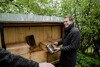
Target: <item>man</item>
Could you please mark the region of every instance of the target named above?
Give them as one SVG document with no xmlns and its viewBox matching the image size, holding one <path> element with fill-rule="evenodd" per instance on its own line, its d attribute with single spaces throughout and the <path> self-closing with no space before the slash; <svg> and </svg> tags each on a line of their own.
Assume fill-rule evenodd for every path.
<svg viewBox="0 0 100 67">
<path fill-rule="evenodd" d="M 76 61 L 76 56 L 78 47 L 80 42 L 80 37 L 81 39 L 79 30 L 74 27 L 74 25 L 73 18 L 68 16 L 67 15 L 64 19 L 64 25 L 65 27 L 64 32 L 64 36 L 60 41 L 54 42 L 55 43 L 53 44 L 58 46 L 62 44 L 62 47 L 60 48 L 55 48 L 56 52 L 59 51 L 61 51 L 60 62 L 59 60 L 60 66 L 61 67 L 75 67 Z"/>
<path fill-rule="evenodd" d="M 2 48 L 0 48 L 0 67 L 2 66 L 3 67 L 53 67 L 55 66 L 49 63 L 38 63 L 34 61 L 28 60 L 20 56 L 11 54 L 11 53 L 6 50 Z"/>
<path fill-rule="evenodd" d="M 97 37 L 94 41 L 94 45 L 95 49 L 94 47 L 94 52 L 96 52 L 96 53 L 100 59 L 100 29 L 98 29 Z"/>
</svg>

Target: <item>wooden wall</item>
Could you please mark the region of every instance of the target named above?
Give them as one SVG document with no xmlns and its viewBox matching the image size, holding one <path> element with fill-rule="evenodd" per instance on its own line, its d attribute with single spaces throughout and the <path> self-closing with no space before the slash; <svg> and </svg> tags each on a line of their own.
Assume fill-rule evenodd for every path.
<svg viewBox="0 0 100 67">
<path fill-rule="evenodd" d="M 61 26 L 39 26 L 41 27 L 37 26 L 39 27 L 5 27 L 4 30 L 4 34 L 5 44 L 12 43 L 21 42 L 25 41 L 25 37 L 28 35 L 29 35 L 33 34 L 35 38 L 36 44 L 39 44 L 39 42 L 48 40 L 50 38 L 54 39 L 58 39 L 61 38 Z"/>
</svg>

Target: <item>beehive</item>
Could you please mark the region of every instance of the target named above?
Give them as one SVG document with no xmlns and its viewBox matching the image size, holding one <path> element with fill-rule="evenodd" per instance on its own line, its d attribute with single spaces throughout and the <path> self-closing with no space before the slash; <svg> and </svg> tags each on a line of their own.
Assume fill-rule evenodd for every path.
<svg viewBox="0 0 100 67">
<path fill-rule="evenodd" d="M 30 46 L 26 43 L 13 43 L 15 44 L 11 44 L 7 45 L 7 50 L 13 54 L 18 55 L 20 55 L 28 53 L 30 49 Z"/>
<path fill-rule="evenodd" d="M 30 60 L 30 53 L 29 52 L 27 53 L 19 55 L 23 57 Z"/>
<path fill-rule="evenodd" d="M 31 58 L 31 60 L 41 63 L 39 62 L 47 62 L 47 52 L 43 50 L 42 50 L 40 51 L 31 52 L 31 56 L 30 54 Z"/>
</svg>

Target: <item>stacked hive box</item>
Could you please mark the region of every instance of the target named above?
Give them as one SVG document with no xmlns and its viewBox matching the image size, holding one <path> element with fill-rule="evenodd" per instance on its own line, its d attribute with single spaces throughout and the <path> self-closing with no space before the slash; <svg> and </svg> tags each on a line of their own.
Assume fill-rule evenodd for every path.
<svg viewBox="0 0 100 67">
<path fill-rule="evenodd" d="M 47 60 L 47 55 L 45 51 L 44 50 L 40 50 L 42 49 L 38 47 L 40 46 L 37 46 L 35 40 L 34 35 L 30 35 L 26 36 L 26 41 L 30 46 L 31 47 L 30 52 L 30 59 L 38 62 L 46 62 Z"/>
<path fill-rule="evenodd" d="M 55 64 L 56 63 L 59 61 L 60 53 L 61 52 L 52 53 L 54 54 L 49 53 L 46 47 L 46 45 L 53 44 L 51 42 L 47 41 L 45 42 L 40 42 L 40 47 L 47 52 L 47 62 Z M 53 45 L 55 49 L 55 47 L 57 46 Z"/>
<path fill-rule="evenodd" d="M 30 52 L 30 47 L 27 43 L 23 42 L 22 43 L 18 43 L 8 44 L 7 46 L 7 50 L 11 52 L 12 54 L 19 55 L 23 56 L 25 58 L 30 59 L 30 58 L 29 54 L 30 56 L 29 50 Z"/>
<path fill-rule="evenodd" d="M 12 54 L 19 55 L 27 59 L 35 61 L 40 63 L 41 62 L 47 62 L 55 64 L 57 62 L 58 62 L 60 54 L 60 52 L 54 53 L 53 54 L 49 53 L 46 47 L 46 45 L 48 45 L 52 43 L 48 41 L 44 41 L 46 42 L 40 42 L 39 46 L 34 46 L 36 47 L 29 46 L 26 42 L 22 43 L 24 42 L 20 43 L 16 43 L 10 44 L 7 45 L 7 50 L 11 52 Z M 55 47 L 57 46 L 52 45 Z M 31 48 L 31 49 L 30 50 L 30 48 Z"/>
<path fill-rule="evenodd" d="M 47 62 L 47 53 L 43 50 L 42 50 L 39 48 L 35 47 L 31 50 L 30 51 L 30 46 L 26 43 L 16 43 L 12 44 L 8 44 L 7 46 L 7 50 L 13 54 L 22 56 L 23 57 L 27 59 L 32 60 L 38 62 Z"/>
<path fill-rule="evenodd" d="M 40 51 L 31 52 L 31 56 L 30 54 L 31 58 L 31 60 L 32 60 L 36 61 L 40 63 L 41 62 L 47 62 L 47 55 L 46 51 L 42 50 Z"/>
<path fill-rule="evenodd" d="M 60 53 L 61 52 L 57 52 L 52 54 L 48 52 L 47 55 L 47 62 L 53 63 L 54 64 L 58 62 L 59 61 Z"/>
</svg>

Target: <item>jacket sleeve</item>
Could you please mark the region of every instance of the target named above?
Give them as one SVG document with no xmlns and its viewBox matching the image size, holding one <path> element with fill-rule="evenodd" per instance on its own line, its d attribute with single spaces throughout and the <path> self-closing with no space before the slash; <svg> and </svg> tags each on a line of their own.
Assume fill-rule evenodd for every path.
<svg viewBox="0 0 100 67">
<path fill-rule="evenodd" d="M 72 39 L 71 38 L 71 43 L 67 46 L 62 47 L 60 50 L 63 51 L 76 50 L 77 50 L 78 47 L 80 42 L 80 37 L 81 39 L 79 31 L 74 31 Z"/>
<path fill-rule="evenodd" d="M 57 46 L 61 45 L 62 43 L 63 45 L 63 40 L 61 38 L 58 42 L 58 45 Z"/>
<path fill-rule="evenodd" d="M 20 56 L 11 54 L 11 53 L 6 50 L 2 48 L 0 48 L 0 67 L 2 65 L 4 67 L 39 67 L 39 64 L 37 62 L 26 59 Z"/>
</svg>

